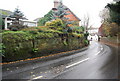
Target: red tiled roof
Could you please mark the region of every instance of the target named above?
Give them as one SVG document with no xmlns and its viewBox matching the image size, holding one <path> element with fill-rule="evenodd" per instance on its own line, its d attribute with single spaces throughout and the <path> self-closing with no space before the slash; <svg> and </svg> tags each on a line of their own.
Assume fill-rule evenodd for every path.
<svg viewBox="0 0 120 81">
<path fill-rule="evenodd" d="M 72 21 L 81 21 L 71 10 L 64 5 L 63 6 L 67 9 L 67 13 L 68 13 L 70 14 L 63 16 L 70 19 L 67 20 Z M 58 10 L 55 8 L 51 9 L 54 10 Z"/>
<path fill-rule="evenodd" d="M 77 15 L 73 14 L 73 11 L 72 13 L 70 10 L 66 12 L 70 14 L 68 15 L 63 16 L 70 19 L 67 20 L 72 21 L 80 21 L 80 19 L 75 16 Z"/>
</svg>

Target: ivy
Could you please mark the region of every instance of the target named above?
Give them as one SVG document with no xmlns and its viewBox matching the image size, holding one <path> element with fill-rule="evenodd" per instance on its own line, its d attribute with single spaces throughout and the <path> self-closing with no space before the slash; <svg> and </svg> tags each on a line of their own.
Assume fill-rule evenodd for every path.
<svg viewBox="0 0 120 81">
<path fill-rule="evenodd" d="M 4 57 L 5 57 L 4 53 L 5 55 L 5 48 L 6 48 L 4 44 L 2 43 L 0 43 L 0 55 Z"/>
</svg>

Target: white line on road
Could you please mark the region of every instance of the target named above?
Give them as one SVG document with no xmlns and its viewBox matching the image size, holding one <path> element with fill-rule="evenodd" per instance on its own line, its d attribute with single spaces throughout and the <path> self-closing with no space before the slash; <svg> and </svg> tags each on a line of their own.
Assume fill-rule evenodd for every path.
<svg viewBox="0 0 120 81">
<path fill-rule="evenodd" d="M 33 78 L 34 79 L 39 79 L 43 77 L 44 76 L 40 76 Z"/>
<path fill-rule="evenodd" d="M 101 44 L 101 50 L 103 50 L 103 46 Z"/>
<path fill-rule="evenodd" d="M 101 51 L 99 51 L 99 52 L 94 55 L 99 55 Z"/>
<path fill-rule="evenodd" d="M 85 59 L 80 61 L 70 65 L 66 66 L 66 68 L 69 68 L 73 66 L 77 65 L 90 59 L 91 58 L 87 58 Z"/>
<path fill-rule="evenodd" d="M 104 48 L 101 48 L 101 52 L 103 49 Z"/>
</svg>

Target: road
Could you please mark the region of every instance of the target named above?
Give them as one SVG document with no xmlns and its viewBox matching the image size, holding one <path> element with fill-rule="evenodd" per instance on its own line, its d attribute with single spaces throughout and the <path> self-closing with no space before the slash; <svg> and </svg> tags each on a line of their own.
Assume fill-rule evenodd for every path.
<svg viewBox="0 0 120 81">
<path fill-rule="evenodd" d="M 92 41 L 90 44 L 90 45 L 87 50 L 77 53 L 69 55 L 63 57 L 53 58 L 50 57 L 49 60 L 44 60 L 46 59 L 39 61 L 35 62 L 31 62 L 22 64 L 16 65 L 3 66 L 2 78 L 5 79 L 28 79 L 32 80 L 39 79 L 117 79 L 118 77 L 118 50 L 117 48 L 105 45 L 98 42 Z M 54 57 L 56 57 L 55 55 Z"/>
</svg>

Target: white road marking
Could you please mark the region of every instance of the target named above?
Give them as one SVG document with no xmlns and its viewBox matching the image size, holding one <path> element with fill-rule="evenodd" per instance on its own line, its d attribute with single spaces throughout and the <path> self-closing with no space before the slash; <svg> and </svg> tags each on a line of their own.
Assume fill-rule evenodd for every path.
<svg viewBox="0 0 120 81">
<path fill-rule="evenodd" d="M 66 66 L 66 68 L 69 68 L 73 66 L 77 65 L 90 59 L 91 58 L 87 58 L 85 59 L 80 61 L 70 65 Z"/>
<path fill-rule="evenodd" d="M 99 55 L 102 50 L 103 50 L 103 46 L 102 45 L 100 46 L 101 50 L 97 53 L 94 55 Z"/>
<path fill-rule="evenodd" d="M 104 48 L 101 48 L 101 52 L 103 49 Z"/>
<path fill-rule="evenodd" d="M 39 79 L 43 77 L 44 76 L 40 76 L 33 78 L 34 79 Z"/>
<path fill-rule="evenodd" d="M 99 51 L 99 52 L 94 55 L 100 55 L 98 54 L 102 51 Z"/>
<path fill-rule="evenodd" d="M 101 50 L 103 50 L 103 46 L 101 44 Z"/>
</svg>

